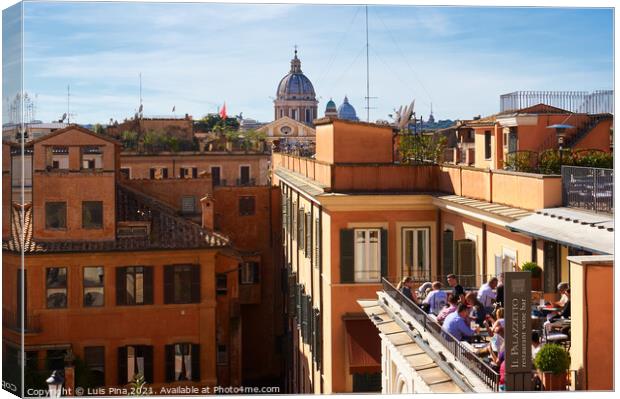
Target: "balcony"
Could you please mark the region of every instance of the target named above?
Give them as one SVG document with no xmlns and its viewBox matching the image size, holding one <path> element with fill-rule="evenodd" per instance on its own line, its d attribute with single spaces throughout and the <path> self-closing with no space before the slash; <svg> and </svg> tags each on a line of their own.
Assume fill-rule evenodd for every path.
<svg viewBox="0 0 620 399">
<path fill-rule="evenodd" d="M 423 331 L 443 346 L 454 358 L 454 360 L 462 364 L 484 383 L 489 390 L 496 392 L 499 390 L 499 373 L 494 370 L 471 351 L 461 342 L 449 334 L 442 330 L 441 326 L 419 307 L 407 298 L 388 281 L 383 278 L 383 292 L 393 300 L 417 322 L 422 327 Z"/>
<path fill-rule="evenodd" d="M 606 213 L 613 214 L 614 203 L 613 200 L 613 169 L 596 168 L 572 166 L 562 166 L 562 202 L 563 206 L 585 209 L 599 213 Z"/>
<path fill-rule="evenodd" d="M 254 178 L 244 179 L 237 178 L 236 181 L 236 186 L 255 186 L 256 184 L 256 182 Z"/>
<path fill-rule="evenodd" d="M 8 309 L 3 309 L 2 313 L 3 319 L 3 327 L 14 331 L 20 333 L 40 333 L 42 330 L 39 315 L 25 315 L 23 321 L 25 325 L 22 329 L 22 319 L 20 314 L 15 312 Z"/>
</svg>

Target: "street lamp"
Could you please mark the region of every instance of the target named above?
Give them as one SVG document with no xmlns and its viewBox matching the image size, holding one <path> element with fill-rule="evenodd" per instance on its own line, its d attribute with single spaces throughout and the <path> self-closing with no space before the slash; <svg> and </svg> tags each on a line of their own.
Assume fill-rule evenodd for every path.
<svg viewBox="0 0 620 399">
<path fill-rule="evenodd" d="M 560 166 L 561 168 L 562 162 L 562 153 L 566 138 L 566 130 L 574 128 L 574 126 L 566 124 L 556 124 L 549 126 L 546 128 L 551 128 L 556 130 L 556 135 L 559 148 Z"/>
<path fill-rule="evenodd" d="M 64 383 L 64 378 L 59 374 L 58 370 L 54 370 L 50 376 L 46 381 L 48 385 L 48 389 L 50 398 L 58 398 L 61 396 L 63 383 Z"/>
</svg>

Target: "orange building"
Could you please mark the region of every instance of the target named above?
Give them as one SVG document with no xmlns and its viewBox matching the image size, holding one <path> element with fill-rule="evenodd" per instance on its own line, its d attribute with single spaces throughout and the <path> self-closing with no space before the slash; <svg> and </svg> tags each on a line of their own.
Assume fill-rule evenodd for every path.
<svg viewBox="0 0 620 399">
<path fill-rule="evenodd" d="M 446 275 L 453 272 L 467 289 L 476 289 L 490 278 L 506 271 L 518 270 L 523 263 L 533 261 L 544 269 L 540 292 L 548 299 L 557 299 L 556 285 L 561 281 L 571 281 L 568 255 L 608 254 L 613 252 L 609 216 L 604 214 L 593 217 L 584 212 L 569 208 L 556 208 L 563 205 L 562 194 L 562 176 L 514 172 L 496 169 L 447 165 L 407 165 L 394 162 L 395 132 L 387 126 L 325 118 L 315 121 L 317 149 L 314 157 L 308 158 L 282 153 L 272 154 L 272 181 L 281 191 L 284 268 L 288 276 L 286 311 L 288 315 L 286 386 L 290 392 L 322 393 L 379 392 L 382 386 L 380 341 L 376 330 L 355 300 L 375 298 L 383 278 L 395 284 L 405 276 L 412 276 L 417 283 L 438 280 L 446 284 Z M 571 239 L 564 239 L 561 232 L 571 231 L 575 225 L 562 225 L 559 221 L 579 220 L 584 231 L 571 233 Z M 542 231 L 542 226 L 554 226 L 552 230 Z M 605 228 L 590 227 L 603 223 Z"/>
<path fill-rule="evenodd" d="M 530 152 L 537 155 L 548 149 L 556 149 L 560 146 L 556 129 L 549 126 L 562 125 L 572 126 L 565 130 L 561 148 L 577 151 L 594 149 L 606 152 L 611 152 L 611 144 L 613 116 L 609 114 L 597 114 L 575 113 L 544 104 L 539 104 L 527 108 L 502 112 L 491 116 L 464 121 L 456 126 L 456 133 L 458 140 L 456 156 L 449 155 L 448 159 L 452 162 L 470 165 L 480 168 L 501 169 L 508 155 L 517 152 Z"/>
<path fill-rule="evenodd" d="M 17 361 L 23 331 L 28 387 L 36 386 L 54 369 L 63 368 L 65 354 L 77 356 L 75 383 L 108 387 L 123 386 L 137 373 L 143 374 L 155 394 L 163 386 L 241 384 L 241 322 L 239 312 L 239 284 L 245 259 L 232 249 L 229 238 L 213 230 L 211 180 L 206 178 L 200 207 L 204 210 L 201 225 L 180 217 L 172 206 L 119 181 L 120 176 L 118 142 L 73 125 L 31 142 L 33 149 L 32 201 L 10 205 L 10 230 L 3 229 L 3 352 L 6 366 Z M 3 177 L 11 176 L 10 163 L 4 159 Z M 5 367 L 5 378 L 17 377 L 10 367 Z"/>
<path fill-rule="evenodd" d="M 275 255 L 280 239 L 279 219 L 273 220 L 274 215 L 280 215 L 272 209 L 279 209 L 279 191 L 268 184 L 269 155 L 261 152 L 222 152 L 211 151 L 199 153 L 157 153 L 153 154 L 121 153 L 121 171 L 127 171 L 123 176 L 123 184 L 163 201 L 182 216 L 200 223 L 207 208 L 199 203 L 206 192 L 210 193 L 211 217 L 208 227 L 224 234 L 231 239 L 236 255 L 243 259 L 245 274 L 240 275 L 238 293 L 240 306 L 229 310 L 238 313 L 243 326 L 241 344 L 238 349 L 242 360 L 242 377 L 244 385 L 261 386 L 280 386 L 282 369 L 281 351 L 283 336 L 283 322 L 276 310 L 282 307 L 280 285 L 280 258 Z"/>
</svg>

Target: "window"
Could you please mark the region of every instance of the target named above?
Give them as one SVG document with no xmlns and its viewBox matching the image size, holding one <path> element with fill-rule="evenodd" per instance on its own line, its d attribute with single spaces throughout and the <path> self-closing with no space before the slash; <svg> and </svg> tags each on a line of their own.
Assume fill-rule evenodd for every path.
<svg viewBox="0 0 620 399">
<path fill-rule="evenodd" d="M 83 286 L 83 294 L 84 292 L 83 302 L 85 307 L 97 307 L 104 306 L 104 267 L 84 267 Z"/>
<path fill-rule="evenodd" d="M 221 183 L 221 175 L 220 177 L 221 170 L 219 166 L 212 166 L 211 168 L 212 182 L 214 186 L 219 186 Z"/>
<path fill-rule="evenodd" d="M 309 123 L 311 122 L 311 113 L 310 109 L 306 109 L 305 112 L 305 116 L 306 114 L 305 119 L 308 124 Z"/>
<path fill-rule="evenodd" d="M 450 274 L 454 272 L 454 234 L 452 230 L 447 229 L 443 231 L 442 254 L 442 270 L 444 275 Z"/>
<path fill-rule="evenodd" d="M 227 293 L 227 275 L 222 273 L 216 275 L 216 295 L 226 295 Z"/>
<path fill-rule="evenodd" d="M 138 374 L 143 375 L 147 383 L 153 383 L 153 347 L 144 345 L 131 345 L 131 346 L 118 347 L 118 384 L 123 385 L 130 381 Z"/>
<path fill-rule="evenodd" d="M 54 169 L 67 170 L 69 167 L 69 154 L 68 147 L 64 146 L 57 146 L 53 147 L 48 147 L 47 154 L 48 157 L 47 162 L 48 168 Z"/>
<path fill-rule="evenodd" d="M 129 179 L 131 178 L 131 172 L 130 168 L 120 168 L 120 174 L 122 178 Z"/>
<path fill-rule="evenodd" d="M 67 268 L 54 267 L 54 268 L 46 268 L 46 288 L 47 308 L 67 308 Z"/>
<path fill-rule="evenodd" d="M 255 197 L 253 196 L 243 196 L 239 197 L 239 215 L 242 216 L 250 216 L 255 214 Z"/>
<path fill-rule="evenodd" d="M 82 169 L 88 169 L 93 170 L 102 168 L 102 161 L 103 157 L 102 152 L 100 147 L 96 146 L 86 146 L 81 148 L 81 158 L 82 156 L 81 165 Z"/>
<path fill-rule="evenodd" d="M 491 141 L 492 143 L 491 136 L 491 132 L 489 131 L 485 131 L 484 136 L 484 143 L 485 159 L 490 159 L 492 155 L 491 156 L 492 152 Z"/>
<path fill-rule="evenodd" d="M 305 250 L 304 248 L 305 256 L 306 258 L 311 259 L 312 255 L 312 214 L 309 212 L 305 214 Z"/>
<path fill-rule="evenodd" d="M 149 178 L 151 179 L 155 179 L 156 174 L 157 170 L 156 168 L 150 168 L 149 171 Z"/>
<path fill-rule="evenodd" d="M 430 280 L 430 239 L 429 241 L 430 232 L 430 228 L 404 228 L 402 231 L 402 257 L 402 277 L 410 276 L 416 279 L 424 279 L 424 281 Z"/>
<path fill-rule="evenodd" d="M 381 263 L 381 256 L 380 229 L 355 229 L 355 251 L 354 274 L 355 282 L 378 282 L 381 277 L 380 265 Z"/>
<path fill-rule="evenodd" d="M 305 237 L 306 239 L 305 232 L 305 214 L 303 208 L 299 208 L 297 211 L 297 230 L 298 228 L 297 235 L 297 249 L 305 252 Z"/>
<path fill-rule="evenodd" d="M 180 178 L 187 178 L 185 177 L 189 176 L 189 169 L 187 168 L 181 167 L 180 170 Z"/>
<path fill-rule="evenodd" d="M 227 346 L 225 345 L 218 345 L 217 348 L 217 365 L 227 365 L 228 363 L 228 355 Z"/>
<path fill-rule="evenodd" d="M 66 202 L 46 202 L 45 207 L 46 229 L 66 229 Z"/>
<path fill-rule="evenodd" d="M 86 366 L 90 371 L 92 375 L 93 380 L 92 382 L 95 387 L 104 386 L 105 384 L 105 346 L 94 346 L 92 347 L 84 347 L 84 361 Z"/>
<path fill-rule="evenodd" d="M 240 169 L 240 185 L 249 185 L 250 183 L 250 166 L 241 166 Z"/>
<path fill-rule="evenodd" d="M 103 224 L 103 201 L 83 201 L 82 204 L 82 227 L 86 229 L 101 229 Z"/>
<path fill-rule="evenodd" d="M 165 349 L 166 363 L 166 382 L 180 381 L 199 380 L 200 376 L 199 365 L 200 365 L 199 358 L 200 352 L 199 345 L 186 343 L 178 343 L 180 344 L 166 345 Z"/>
<path fill-rule="evenodd" d="M 118 267 L 116 273 L 116 285 L 117 305 L 144 305 L 153 303 L 153 274 L 152 267 L 144 266 L 132 266 L 128 267 Z"/>
<path fill-rule="evenodd" d="M 164 303 L 168 304 L 177 303 L 196 303 L 200 302 L 200 265 L 168 265 L 164 267 Z"/>
<path fill-rule="evenodd" d="M 260 279 L 260 270 L 258 262 L 245 262 L 241 264 L 240 275 L 240 284 L 254 284 L 259 283 Z"/>
<path fill-rule="evenodd" d="M 291 112 L 291 118 L 297 120 L 297 112 L 296 112 L 297 110 L 296 109 L 292 109 Z"/>
<path fill-rule="evenodd" d="M 196 211 L 196 200 L 195 196 L 183 196 L 182 199 L 181 210 L 183 214 L 194 214 Z"/>
</svg>

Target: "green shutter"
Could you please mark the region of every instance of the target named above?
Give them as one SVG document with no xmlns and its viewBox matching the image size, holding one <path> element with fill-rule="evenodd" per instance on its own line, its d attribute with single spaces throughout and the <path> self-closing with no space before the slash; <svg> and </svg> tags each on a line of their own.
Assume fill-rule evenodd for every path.
<svg viewBox="0 0 620 399">
<path fill-rule="evenodd" d="M 387 279 L 388 277 L 388 233 L 386 229 L 381 229 L 381 238 L 380 236 L 381 244 L 381 277 Z"/>
<path fill-rule="evenodd" d="M 340 279 L 341 283 L 350 283 L 354 282 L 354 230 L 350 229 L 340 229 Z"/>
<path fill-rule="evenodd" d="M 475 242 L 470 240 L 458 240 L 456 243 L 457 249 L 456 253 L 457 257 L 457 273 L 460 277 L 460 282 L 462 285 L 471 287 L 476 285 L 476 280 L 475 276 L 476 272 L 476 263 Z"/>
</svg>

